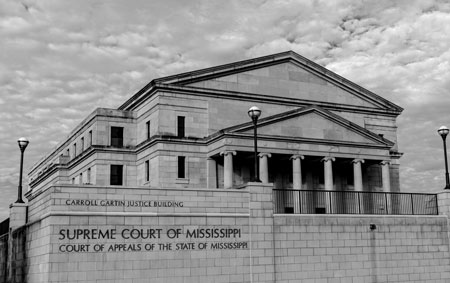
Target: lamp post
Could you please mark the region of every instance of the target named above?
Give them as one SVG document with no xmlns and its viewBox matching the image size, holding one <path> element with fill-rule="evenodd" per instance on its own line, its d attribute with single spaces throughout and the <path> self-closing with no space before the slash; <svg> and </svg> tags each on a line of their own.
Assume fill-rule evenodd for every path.
<svg viewBox="0 0 450 283">
<path fill-rule="evenodd" d="M 18 139 L 18 144 L 21 152 L 20 169 L 19 183 L 18 190 L 18 198 L 16 202 L 17 203 L 24 203 L 24 201 L 22 199 L 22 180 L 23 164 L 23 160 L 24 152 L 29 142 L 26 138 L 22 137 Z"/>
<path fill-rule="evenodd" d="M 253 181 L 256 182 L 261 182 L 259 178 L 258 162 L 257 155 L 257 121 L 261 114 L 261 110 L 257 107 L 253 106 L 248 110 L 248 114 L 251 119 L 252 119 L 254 126 L 254 164 L 255 176 Z"/>
<path fill-rule="evenodd" d="M 444 189 L 450 189 L 449 175 L 448 168 L 447 154 L 446 143 L 446 137 L 448 134 L 450 130 L 445 126 L 441 126 L 438 130 L 438 132 L 441 136 L 443 141 L 444 152 L 445 166 L 445 171 L 446 185 Z"/>
</svg>

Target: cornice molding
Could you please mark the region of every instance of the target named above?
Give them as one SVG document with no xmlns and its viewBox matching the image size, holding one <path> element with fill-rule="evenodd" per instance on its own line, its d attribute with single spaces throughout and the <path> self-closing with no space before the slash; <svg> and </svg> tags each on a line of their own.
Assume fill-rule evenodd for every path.
<svg viewBox="0 0 450 283">
<path fill-rule="evenodd" d="M 388 150 L 392 147 L 390 145 L 380 144 L 373 144 L 361 143 L 345 141 L 340 141 L 324 139 L 319 139 L 303 138 L 299 137 L 295 138 L 292 137 L 274 136 L 258 135 L 258 141 L 279 141 L 296 143 L 321 144 L 332 144 L 336 145 L 353 147 L 364 148 L 368 148 L 383 149 Z M 216 142 L 225 138 L 236 138 L 240 139 L 253 140 L 253 134 L 237 133 L 224 133 L 217 136 L 207 142 L 209 146 L 210 145 Z"/>
<path fill-rule="evenodd" d="M 244 92 L 223 90 L 204 88 L 189 86 L 183 86 L 163 84 L 153 84 L 149 90 L 141 96 L 126 103 L 118 108 L 121 110 L 131 111 L 145 100 L 151 97 L 160 91 L 178 94 L 190 95 L 208 97 L 224 97 L 222 98 L 262 103 L 261 102 L 297 107 L 304 107 L 312 105 L 317 105 L 325 109 L 333 111 L 340 111 L 367 114 L 380 114 L 395 117 L 401 114 L 402 110 L 374 108 L 345 104 L 340 104 L 311 100 L 274 96 L 262 94 Z"/>
</svg>

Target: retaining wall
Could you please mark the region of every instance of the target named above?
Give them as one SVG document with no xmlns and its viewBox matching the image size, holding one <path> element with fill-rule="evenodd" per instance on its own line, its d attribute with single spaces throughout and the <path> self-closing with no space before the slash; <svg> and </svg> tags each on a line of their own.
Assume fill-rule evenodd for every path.
<svg viewBox="0 0 450 283">
<path fill-rule="evenodd" d="M 447 215 L 450 198 L 446 193 L 439 196 L 439 208 L 443 215 L 435 216 L 304 215 L 274 214 L 272 184 L 250 183 L 242 189 L 220 190 L 186 189 L 122 188 L 68 185 L 51 187 L 48 191 L 30 195 L 28 224 L 19 229 L 26 231 L 25 262 L 16 267 L 16 274 L 26 274 L 26 282 L 264 282 L 340 282 L 450 282 L 449 232 Z"/>
</svg>

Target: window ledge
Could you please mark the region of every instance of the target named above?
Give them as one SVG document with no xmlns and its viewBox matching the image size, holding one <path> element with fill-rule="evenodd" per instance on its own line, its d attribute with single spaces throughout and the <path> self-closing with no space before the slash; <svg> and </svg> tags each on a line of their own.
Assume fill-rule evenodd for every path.
<svg viewBox="0 0 450 283">
<path fill-rule="evenodd" d="M 187 184 L 189 183 L 189 179 L 187 178 L 177 178 L 175 181 L 176 184 Z"/>
</svg>

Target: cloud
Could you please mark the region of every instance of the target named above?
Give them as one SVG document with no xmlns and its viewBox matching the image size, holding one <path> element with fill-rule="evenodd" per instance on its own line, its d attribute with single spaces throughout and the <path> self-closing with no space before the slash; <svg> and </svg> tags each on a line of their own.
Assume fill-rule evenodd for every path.
<svg viewBox="0 0 450 283">
<path fill-rule="evenodd" d="M 8 17 L 6 18 L 0 19 L 0 29 L 4 30 L 6 34 L 12 34 L 22 32 L 30 28 L 31 27 L 30 23 L 25 20 L 25 19 L 18 17 Z"/>
</svg>

